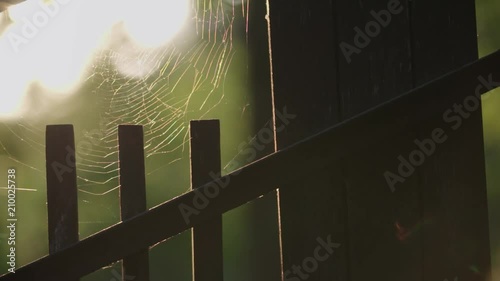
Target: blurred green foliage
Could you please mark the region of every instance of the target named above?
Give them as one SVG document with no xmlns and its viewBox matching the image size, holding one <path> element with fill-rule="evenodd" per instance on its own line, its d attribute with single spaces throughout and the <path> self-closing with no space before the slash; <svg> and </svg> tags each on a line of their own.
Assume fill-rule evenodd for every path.
<svg viewBox="0 0 500 281">
<path fill-rule="evenodd" d="M 484 128 L 485 150 L 488 196 L 490 231 L 490 236 L 492 263 L 492 280 L 496 281 L 500 279 L 500 126 L 498 121 L 500 117 L 500 88 L 483 95 L 483 112 Z M 477 27 L 478 37 L 479 53 L 480 57 L 487 55 L 495 51 L 500 50 L 500 1 L 492 0 L 476 0 Z"/>
</svg>

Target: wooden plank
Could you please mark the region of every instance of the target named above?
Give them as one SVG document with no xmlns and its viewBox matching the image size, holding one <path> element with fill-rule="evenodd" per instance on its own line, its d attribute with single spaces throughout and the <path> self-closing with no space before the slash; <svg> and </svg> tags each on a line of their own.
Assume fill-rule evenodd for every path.
<svg viewBox="0 0 500 281">
<path fill-rule="evenodd" d="M 412 88 L 412 74 L 408 11 L 408 5 L 406 1 L 388 0 L 359 1 L 337 0 L 335 12 L 337 20 L 337 27 L 338 79 L 340 110 L 340 120 L 344 120 L 407 91 Z"/>
<path fill-rule="evenodd" d="M 314 136 L 253 163 L 221 178 L 220 182 L 225 186 L 217 197 L 212 199 L 209 204 L 186 222 L 179 206 L 192 206 L 196 193 L 192 191 L 162 204 L 140 215 L 102 231 L 64 250 L 40 259 L 17 270 L 15 274 L 8 274 L 0 277 L 0 281 L 13 280 L 34 280 L 49 281 L 66 280 L 75 276 L 83 276 L 139 250 L 170 238 L 194 226 L 219 216 L 224 213 L 274 190 L 281 185 L 285 188 L 292 182 L 300 179 L 316 170 L 324 168 L 330 160 L 340 157 L 347 157 L 360 148 L 367 147 L 371 141 L 378 141 L 392 135 L 398 135 L 407 131 L 408 126 L 420 121 L 425 113 L 421 108 L 426 108 L 433 112 L 442 112 L 449 107 L 448 96 L 460 92 L 474 93 L 478 75 L 486 76 L 491 73 L 493 81 L 500 81 L 500 52 L 497 52 L 474 63 L 411 91 L 399 97 L 328 129 Z M 197 189 L 205 194 L 215 181 Z M 359 138 L 359 134 L 369 136 L 370 138 Z M 480 88 L 478 94 L 484 93 L 486 89 Z M 168 221 L 168 224 L 159 224 L 158 221 Z"/>
<path fill-rule="evenodd" d="M 415 177 L 406 178 L 403 183 L 399 182 L 393 187 L 397 190 L 393 192 L 385 176 L 387 172 L 398 174 L 399 159 L 400 155 L 407 156 L 414 148 L 413 140 L 417 137 L 409 130 L 396 133 L 390 133 L 380 132 L 380 137 L 355 151 L 347 159 L 346 178 L 348 199 L 351 279 L 356 280 L 365 280 L 370 274 L 374 279 L 393 280 L 422 280 L 421 267 L 421 240 L 419 232 L 410 232 L 411 227 L 419 222 L 421 217 L 419 199 L 417 191 L 417 183 Z M 411 128 L 414 124 L 408 121 L 407 128 Z"/>
<path fill-rule="evenodd" d="M 296 280 L 296 278 L 307 278 L 307 280 L 340 280 L 347 275 L 346 255 L 348 250 L 345 235 L 345 228 L 346 206 L 342 201 L 345 197 L 344 186 L 341 182 L 343 171 L 338 164 L 341 158 L 337 156 L 323 159 L 316 159 L 316 161 L 330 161 L 336 164 L 323 165 L 312 171 L 303 170 L 298 172 L 305 175 L 286 185 L 280 185 L 279 198 L 281 232 L 282 236 L 283 268 L 284 280 Z M 321 253 L 321 259 L 314 256 L 315 251 L 322 245 L 320 241 L 324 241 L 333 246 Z M 310 164 L 316 158 L 303 158 L 294 160 Z M 298 195 L 302 200 L 297 203 Z M 297 202 L 292 208 L 291 202 Z"/>
<path fill-rule="evenodd" d="M 332 1 L 311 2 L 305 1 L 276 0 L 269 2 L 269 13 L 272 50 L 272 70 L 274 90 L 274 110 L 283 113 L 285 105 L 288 113 L 297 115 L 297 119 L 289 123 L 278 135 L 278 148 L 281 149 L 339 122 L 336 66 L 335 47 L 335 23 L 332 14 L 334 7 Z M 276 127 L 280 126 L 278 117 Z"/>
<path fill-rule="evenodd" d="M 477 37 L 475 13 L 475 1 L 471 0 L 457 1 L 452 1 L 448 0 L 439 2 L 439 5 L 433 5 L 436 3 L 429 0 L 417 0 L 412 2 L 411 15 L 412 36 L 413 68 L 416 85 L 421 85 L 452 70 L 463 66 L 476 60 L 478 56 Z M 432 13 L 428 12 L 430 7 L 432 7 Z"/>
<path fill-rule="evenodd" d="M 143 127 L 135 125 L 120 125 L 118 129 L 119 151 L 120 194 L 120 200 L 121 220 L 125 221 L 135 216 L 147 211 L 145 169 L 144 154 Z M 150 281 L 149 262 L 149 248 L 146 247 L 123 259 L 122 264 L 122 281 L 130 280 L 131 277 L 138 281 Z"/>
<path fill-rule="evenodd" d="M 46 127 L 46 160 L 47 194 L 48 226 L 49 248 L 49 253 L 54 254 L 78 242 L 79 241 L 78 222 L 78 207 L 75 148 L 73 125 L 51 125 Z M 72 278 L 68 280 L 78 280 L 78 278 Z"/>
<path fill-rule="evenodd" d="M 424 259 L 423 274 L 430 280 L 456 279 L 461 280 L 489 280 L 490 270 L 489 234 L 487 202 L 481 102 L 477 99 L 479 106 L 471 113 L 464 107 L 465 116 L 471 114 L 469 118 L 464 118 L 454 109 L 450 116 L 458 117 L 464 123 L 454 129 L 455 123 L 447 124 L 443 121 L 443 112 L 436 114 L 429 112 L 420 123 L 419 133 L 422 137 L 437 127 L 444 128 L 448 136 L 447 141 L 438 147 L 434 157 L 425 162 L 418 170 L 423 202 L 423 215 L 429 222 L 422 230 Z M 413 2 L 411 17 L 415 84 L 420 85 L 440 75 L 477 59 L 477 38 L 474 0 L 456 1 L 448 0 L 437 2 L 418 0 Z M 469 93 L 462 92 L 449 97 L 450 108 L 453 104 L 462 105 Z M 475 82 L 480 85 L 480 81 Z"/>
<path fill-rule="evenodd" d="M 408 131 L 403 134 L 382 136 L 379 141 L 369 141 L 365 148 L 361 147 L 345 160 L 345 180 L 347 193 L 350 280 L 382 279 L 387 280 L 421 280 L 421 249 L 419 233 L 414 233 L 410 239 L 402 241 L 398 235 L 397 225 L 404 227 L 415 224 L 420 220 L 420 205 L 416 180 L 411 178 L 402 183 L 398 183 L 398 192 L 392 192 L 384 176 L 385 172 L 398 167 L 398 157 L 400 153 L 410 150 L 416 135 L 408 125 Z M 408 11 L 407 1 L 382 0 L 362 1 L 337 0 L 335 12 L 337 20 L 338 46 L 338 68 L 341 121 L 397 96 L 412 88 L 411 56 Z M 368 136 L 359 133 L 358 137 L 363 138 Z"/>
<path fill-rule="evenodd" d="M 420 128 L 422 134 L 430 135 L 430 132 L 436 128 L 443 128 L 448 137 L 445 143 L 439 145 L 436 149 L 435 155 L 424 163 L 419 169 L 419 173 L 423 200 L 423 212 L 426 224 L 422 231 L 423 235 L 424 273 L 435 278 L 466 280 L 489 280 L 490 268 L 490 257 L 486 186 L 484 156 L 482 140 L 482 123 L 481 112 L 477 110 L 456 130 L 448 123 L 443 122 L 442 114 L 423 116 Z M 450 107 L 454 104 L 461 104 L 466 97 L 464 94 L 461 99 L 454 98 L 449 100 Z"/>
<path fill-rule="evenodd" d="M 339 122 L 336 63 L 335 44 L 335 19 L 332 13 L 334 9 L 334 1 L 302 1 L 276 0 L 268 2 L 269 8 L 270 34 L 272 54 L 273 93 L 277 150 L 280 150 Z M 281 237 L 282 273 L 282 280 L 308 279 L 306 280 L 347 280 L 347 241 L 345 233 L 345 197 L 340 160 L 336 159 L 333 164 L 318 170 L 309 177 L 298 180 L 287 186 L 280 185 L 278 195 Z M 332 243 L 341 244 L 323 261 L 314 260 L 308 265 L 303 262 L 312 255 L 318 245 L 318 239 L 331 239 Z M 296 159 L 302 163 L 306 159 Z"/>
<path fill-rule="evenodd" d="M 242 111 L 246 113 L 240 117 L 246 120 L 245 116 L 251 116 L 253 125 L 251 136 L 255 137 L 256 142 L 248 145 L 256 147 L 254 159 L 245 159 L 247 164 L 271 153 L 275 152 L 274 136 L 270 139 L 261 138 L 265 131 L 272 127 L 273 113 L 270 59 L 268 36 L 268 23 L 265 19 L 267 14 L 267 1 L 249 1 L 247 5 L 247 23 L 241 25 L 248 28 L 247 32 L 242 31 L 240 42 L 247 41 L 246 47 L 248 51 L 247 67 L 249 74 L 249 78 L 244 86 L 250 94 L 246 98 L 249 104 Z M 281 275 L 281 255 L 280 251 L 277 197 L 276 192 L 272 192 L 234 212 L 245 217 L 245 226 L 239 231 L 245 233 L 247 243 L 242 244 L 240 249 L 245 252 L 246 262 L 240 267 L 240 271 L 252 272 L 245 278 L 249 280 L 272 281 L 279 280 Z M 237 152 L 245 152 L 249 149 L 241 150 Z M 232 35 L 237 36 L 238 31 Z"/>
<path fill-rule="evenodd" d="M 220 141 L 220 124 L 219 120 L 190 121 L 190 138 L 191 144 L 190 148 L 191 162 L 191 187 L 194 189 L 207 183 L 213 181 L 212 174 L 219 174 L 221 170 Z M 223 256 L 222 233 L 222 215 L 215 218 L 202 223 L 192 229 L 192 243 L 193 277 L 194 281 L 223 281 Z M 211 191 L 213 195 L 204 198 L 209 200 L 211 196 L 216 196 L 222 187 L 216 183 Z"/>
</svg>

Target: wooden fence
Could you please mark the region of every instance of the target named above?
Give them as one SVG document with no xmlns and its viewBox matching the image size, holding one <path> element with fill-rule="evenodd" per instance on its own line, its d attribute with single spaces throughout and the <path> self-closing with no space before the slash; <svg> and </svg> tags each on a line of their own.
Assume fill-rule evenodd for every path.
<svg viewBox="0 0 500 281">
<path fill-rule="evenodd" d="M 440 116 L 451 106 L 476 93 L 482 94 L 492 89 L 478 86 L 478 77 L 491 77 L 493 81 L 500 81 L 500 51 L 437 79 L 287 148 L 275 153 L 214 181 L 209 174 L 221 171 L 219 120 L 191 121 L 191 182 L 193 187 L 204 194 L 211 194 L 210 203 L 187 221 L 178 206 L 192 206 L 197 193 L 193 190 L 149 210 L 146 207 L 146 181 L 144 165 L 143 134 L 141 126 L 129 125 L 120 126 L 118 132 L 120 170 L 120 198 L 122 222 L 80 241 L 78 237 L 77 190 L 75 168 L 59 177 L 52 167 L 52 163 L 68 163 L 68 151 L 75 151 L 73 127 L 69 125 L 48 126 L 46 134 L 47 196 L 48 205 L 49 255 L 16 270 L 16 274 L 8 274 L 0 277 L 0 281 L 17 280 L 40 280 L 44 281 L 75 280 L 119 260 L 123 260 L 123 276 L 134 276 L 136 281 L 149 280 L 149 268 L 148 247 L 192 228 L 193 234 L 193 281 L 223 281 L 222 239 L 222 214 L 279 188 L 284 188 L 293 181 L 308 179 L 316 173 L 337 167 L 335 161 L 340 158 L 347 159 L 357 151 L 379 141 L 406 135 L 431 116 Z M 489 258 L 478 261 L 481 268 L 489 271 Z M 337 262 L 348 266 L 346 261 L 354 258 L 345 253 Z M 478 256 L 489 255 L 489 249 L 480 249 Z M 291 245 L 290 251 L 303 245 Z M 213 188 L 223 182 L 224 188 Z M 314 192 L 314 186 L 303 193 Z M 484 272 L 478 281 L 487 278 Z M 332 175 L 338 174 L 332 170 Z M 336 206 L 341 209 L 346 206 Z"/>
</svg>

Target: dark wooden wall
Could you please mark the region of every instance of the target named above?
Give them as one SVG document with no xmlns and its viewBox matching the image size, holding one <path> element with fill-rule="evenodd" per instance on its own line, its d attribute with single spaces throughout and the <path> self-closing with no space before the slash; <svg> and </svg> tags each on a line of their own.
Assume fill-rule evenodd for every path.
<svg viewBox="0 0 500 281">
<path fill-rule="evenodd" d="M 364 147 L 346 147 L 351 157 L 334 160 L 330 167 L 280 191 L 279 199 L 282 234 L 283 268 L 285 272 L 309 257 L 317 245 L 316 238 L 331 235 L 333 241 L 342 244 L 334 254 L 309 276 L 309 280 L 455 280 L 486 280 L 490 265 L 482 125 L 480 107 L 456 132 L 443 122 L 442 111 L 433 112 L 423 107 L 419 120 L 404 134 L 387 134 L 371 140 L 373 136 L 358 135 L 367 141 Z M 283 148 L 325 128 L 336 124 L 476 59 L 477 49 L 474 0 L 442 1 L 417 0 L 401 1 L 398 13 L 391 16 L 391 21 L 359 52 L 346 59 L 340 46 L 342 42 L 354 45 L 355 27 L 363 28 L 374 19 L 370 11 L 387 10 L 389 2 L 396 6 L 397 1 L 377 0 L 350 1 L 346 0 L 312 1 L 270 0 L 271 29 L 275 108 L 281 109 L 285 107 L 298 117 L 277 136 L 278 148 Z M 434 128 L 444 128 L 448 138 L 404 183 L 397 183 L 393 193 L 384 177 L 385 171 L 397 171 L 399 154 L 405 157 L 417 147 L 412 141 L 429 137 Z M 450 92 L 449 106 L 462 101 L 470 92 Z"/>
</svg>

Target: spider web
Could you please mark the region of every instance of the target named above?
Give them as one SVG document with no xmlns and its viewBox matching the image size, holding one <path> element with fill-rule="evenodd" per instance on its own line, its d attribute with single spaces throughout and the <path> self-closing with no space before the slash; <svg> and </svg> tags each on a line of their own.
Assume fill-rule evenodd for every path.
<svg viewBox="0 0 500 281">
<path fill-rule="evenodd" d="M 54 93 L 36 80 L 29 83 L 25 101 L 27 110 L 21 119 L 0 119 L 0 182 L 8 168 L 15 167 L 18 171 L 18 194 L 20 210 L 27 213 L 19 223 L 27 230 L 18 233 L 18 241 L 30 241 L 34 232 L 43 240 L 47 234 L 46 225 L 45 187 L 46 183 L 45 140 L 46 124 L 73 124 L 75 135 L 80 240 L 120 221 L 118 189 L 119 185 L 118 126 L 122 124 L 143 125 L 147 184 L 148 206 L 154 206 L 189 190 L 189 120 L 217 118 L 224 124 L 233 123 L 221 133 L 234 139 L 223 145 L 222 156 L 231 159 L 238 157 L 238 151 L 232 145 L 237 146 L 238 138 L 245 139 L 251 134 L 249 128 L 252 100 L 242 85 L 246 82 L 248 63 L 247 45 L 249 2 L 238 0 L 189 0 L 190 4 L 190 17 L 180 32 L 163 45 L 145 48 L 133 40 L 125 31 L 125 26 L 119 22 L 103 32 L 105 39 L 103 44 L 94 49 L 82 75 L 78 79 L 78 86 L 67 93 Z M 47 244 L 22 242 L 18 248 L 21 265 L 48 253 Z M 173 248 L 167 252 L 176 253 L 175 260 L 190 259 L 189 252 L 182 247 L 190 244 L 189 234 L 176 238 L 178 242 L 162 246 Z M 58 18 L 77 16 L 61 10 L 61 14 L 56 17 L 27 48 L 31 48 L 42 40 L 41 36 L 59 26 Z M 57 46 L 61 42 L 44 40 L 42 48 L 54 56 L 64 49 Z M 175 263 L 169 270 L 181 276 L 191 270 Z M 0 200 L 7 200 L 4 185 L 0 183 Z M 2 37 L 7 34 L 0 18 L 0 51 Z M 71 0 L 86 3 L 101 5 L 101 0 Z M 106 272 L 95 272 L 106 280 L 110 280 L 109 267 Z M 81 280 L 97 280 L 98 276 L 88 276 Z M 161 28 L 156 28 L 147 32 L 162 32 Z M 0 230 L 0 244 L 5 238 Z M 156 244 L 153 248 L 159 253 L 161 249 Z M 0 65 L 0 78 L 5 77 Z M 13 75 L 24 73 L 21 69 Z M 0 64 L 4 62 L 0 53 Z M 5 12 L 0 17 L 6 19 Z"/>
<path fill-rule="evenodd" d="M 78 186 L 80 192 L 95 196 L 105 195 L 118 189 L 118 159 L 117 132 L 119 124 L 140 124 L 144 126 L 145 155 L 148 160 L 161 155 L 164 163 L 148 170 L 148 175 L 161 171 L 164 167 L 181 159 L 188 146 L 188 127 L 190 119 L 201 119 L 216 109 L 226 98 L 224 86 L 235 51 L 232 39 L 236 29 L 246 31 L 248 3 L 237 3 L 224 0 L 196 0 L 191 3 L 193 17 L 184 32 L 188 32 L 190 36 L 179 36 L 162 46 L 155 48 L 143 48 L 124 37 L 120 25 L 115 26 L 109 36 L 113 38 L 112 43 L 97 51 L 78 91 L 69 101 L 75 102 L 80 97 L 84 96 L 92 102 L 85 102 L 85 106 L 65 115 L 48 117 L 41 111 L 33 116 L 14 121 L 3 121 L 0 140 L 0 154 L 14 164 L 29 169 L 45 181 L 45 149 L 44 138 L 45 124 L 73 123 L 75 127 Z M 34 92 L 44 92 L 32 84 L 29 95 L 32 104 L 39 104 L 43 98 L 37 97 Z M 38 190 L 38 187 L 19 187 L 28 190 Z M 87 116 L 85 121 L 78 121 L 81 116 Z M 235 28 L 235 21 L 239 18 L 239 26 Z"/>
</svg>

